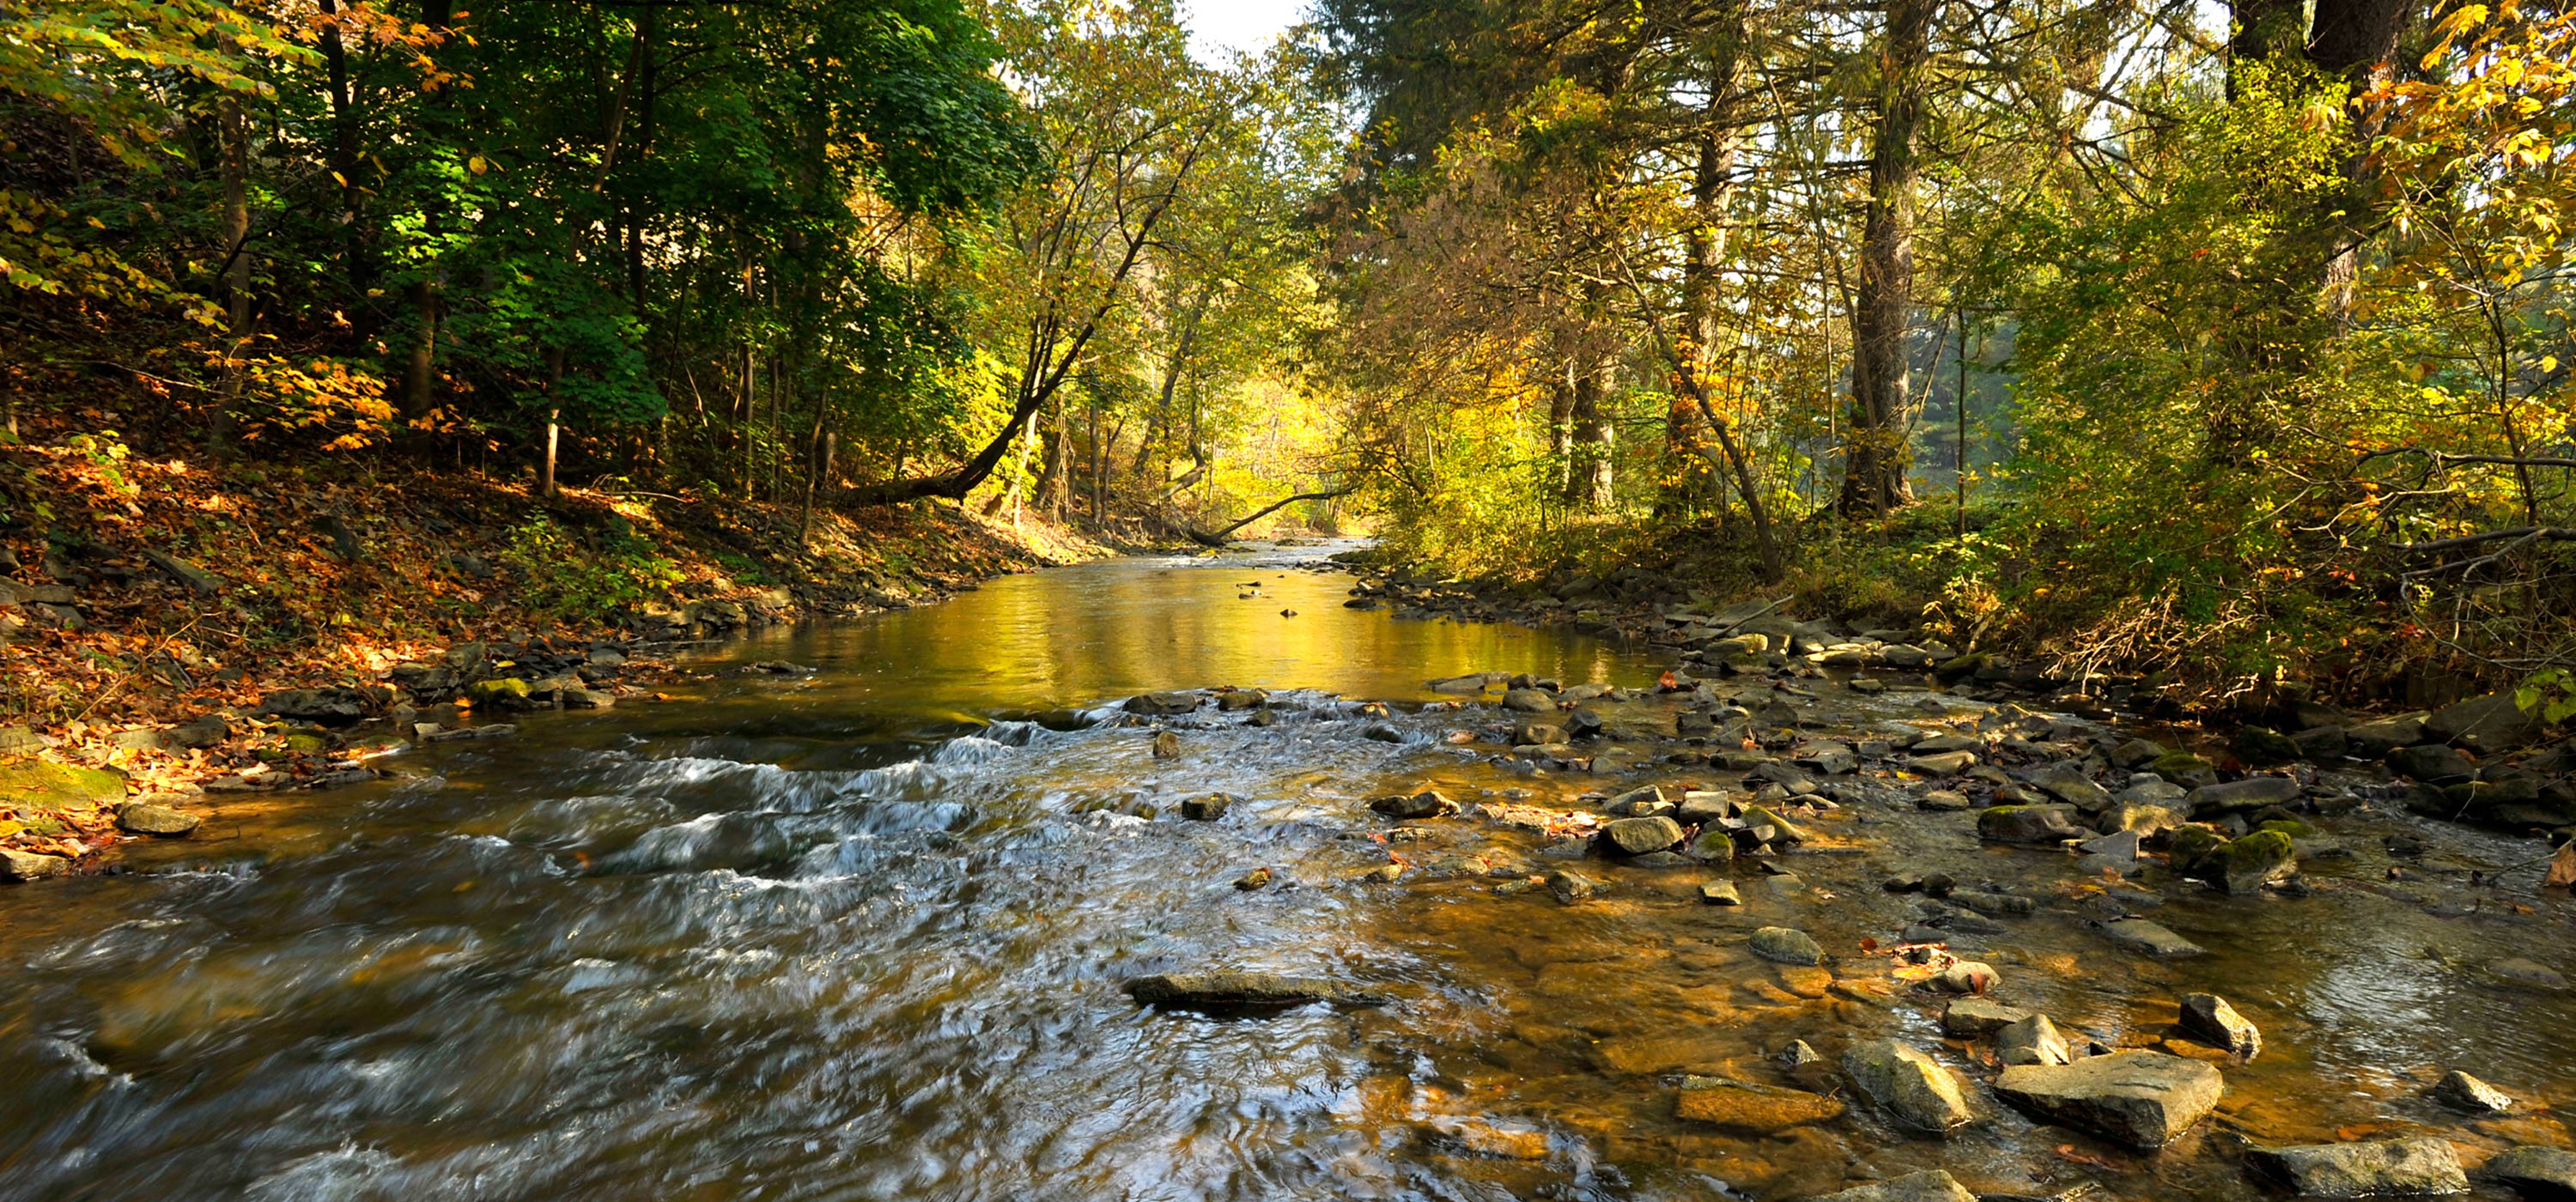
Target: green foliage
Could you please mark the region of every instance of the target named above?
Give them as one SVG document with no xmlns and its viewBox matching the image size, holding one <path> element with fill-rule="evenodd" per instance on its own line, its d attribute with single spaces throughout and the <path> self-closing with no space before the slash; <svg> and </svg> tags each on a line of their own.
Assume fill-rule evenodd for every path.
<svg viewBox="0 0 2576 1202">
<path fill-rule="evenodd" d="M 592 623 L 608 621 L 641 602 L 660 598 L 683 578 L 680 569 L 647 540 L 628 530 L 613 530 L 590 545 L 578 541 L 552 519 L 540 513 L 512 530 L 508 544 L 498 555 L 519 580 L 519 600 L 529 608 L 569 622 Z"/>
<path fill-rule="evenodd" d="M 2532 675 L 2516 690 L 2515 700 L 2518 707 L 2550 724 L 2563 723 L 2576 716 L 2576 675 L 2565 669 L 2553 668 Z"/>
</svg>

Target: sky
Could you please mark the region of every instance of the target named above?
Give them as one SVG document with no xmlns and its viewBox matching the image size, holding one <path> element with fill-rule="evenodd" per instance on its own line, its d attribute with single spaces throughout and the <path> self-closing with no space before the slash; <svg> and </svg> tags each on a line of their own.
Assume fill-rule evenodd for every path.
<svg viewBox="0 0 2576 1202">
<path fill-rule="evenodd" d="M 1308 0 L 1183 0 L 1183 20 L 1191 31 L 1192 53 L 1203 61 L 1215 61 L 1227 51 L 1257 52 L 1302 15 Z"/>
</svg>

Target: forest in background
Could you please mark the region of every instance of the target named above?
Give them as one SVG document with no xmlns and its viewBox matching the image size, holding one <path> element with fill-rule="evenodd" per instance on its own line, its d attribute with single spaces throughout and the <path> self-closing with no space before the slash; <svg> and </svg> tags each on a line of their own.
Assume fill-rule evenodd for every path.
<svg viewBox="0 0 2576 1202">
<path fill-rule="evenodd" d="M 2575 610 L 2567 206 L 2576 193 L 2576 24 L 2556 7 L 2345 0 L 2202 3 L 1328 0 L 1272 51 L 1216 64 L 1191 57 L 1182 13 L 1160 0 L 778 1 L 32 0 L 0 18 L 0 377 L 13 477 L 0 480 L 0 524 L 29 551 L 91 539 L 131 488 L 194 463 L 438 474 L 526 495 L 531 544 L 652 583 L 651 549 L 550 533 L 563 499 L 763 506 L 791 524 L 923 504 L 1179 542 L 1295 495 L 1288 518 L 1373 532 L 1391 563 L 1530 589 L 1632 563 L 1670 569 L 1712 597 L 1794 591 L 1812 611 L 2232 687 L 2295 675 L 2378 696 L 2449 678 L 2504 680 L 2563 701 Z M 47 473 L 89 481 L 71 513 Z"/>
</svg>

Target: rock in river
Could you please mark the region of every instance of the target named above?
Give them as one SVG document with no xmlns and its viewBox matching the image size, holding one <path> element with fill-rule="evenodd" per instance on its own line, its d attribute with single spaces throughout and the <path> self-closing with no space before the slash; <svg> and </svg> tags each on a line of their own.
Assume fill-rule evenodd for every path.
<svg viewBox="0 0 2576 1202">
<path fill-rule="evenodd" d="M 2510 1096 L 2479 1078 L 2459 1070 L 2451 1070 L 2430 1091 L 2433 1098 L 2454 1109 L 2470 1113 L 2500 1114 L 2510 1111 L 2514 1104 Z"/>
<path fill-rule="evenodd" d="M 1751 950 L 1763 959 L 1792 965 L 1813 966 L 1823 963 L 1824 953 L 1812 937 L 1797 929 L 1777 926 L 1758 928 L 1750 938 Z"/>
<path fill-rule="evenodd" d="M 1944 1135 L 1974 1120 L 1956 1078 L 1927 1054 L 1890 1038 L 1856 1044 L 1844 1057 L 1843 1066 L 1859 1088 L 1900 1122 L 1913 1128 Z"/>
<path fill-rule="evenodd" d="M 1976 1202 L 1977 1196 L 1958 1183 L 1947 1171 L 1932 1170 L 1912 1174 L 1809 1199 L 1808 1202 Z"/>
<path fill-rule="evenodd" d="M 2434 1137 L 2248 1150 L 2247 1163 L 2254 1171 L 2287 1184 L 2302 1196 L 2327 1199 L 2355 1199 L 2395 1195 L 2416 1196 L 2466 1193 L 2469 1183 L 2449 1142 Z"/>
<path fill-rule="evenodd" d="M 1436 790 L 1422 790 L 1414 794 L 1382 796 L 1371 801 L 1370 808 L 1379 814 L 1398 819 L 1415 819 L 1441 816 L 1456 813 L 1459 808 L 1456 802 Z"/>
<path fill-rule="evenodd" d="M 1688 1078 L 1676 1099 L 1676 1114 L 1678 1118 L 1766 1136 L 1803 1125 L 1824 1121 L 1840 1116 L 1846 1107 L 1835 1099 L 1801 1090 L 1742 1083 L 1720 1078 Z"/>
<path fill-rule="evenodd" d="M 2297 781 L 2280 776 L 2251 776 L 2240 780 L 2205 786 L 2191 790 L 2186 799 L 2187 812 L 2194 818 L 2205 820 L 2220 814 L 2258 810 L 2267 806 L 2286 803 L 2300 797 L 2301 789 Z"/>
<path fill-rule="evenodd" d="M 2261 1051 L 2261 1039 L 2258 1028 L 2235 1010 L 2224 998 L 2208 993 L 2192 993 L 2183 998 L 2180 1024 L 2186 1032 L 2201 1040 L 2247 1060 L 2254 1059 Z"/>
<path fill-rule="evenodd" d="M 195 830 L 201 824 L 201 818 L 167 806 L 137 802 L 117 806 L 116 820 L 119 827 L 127 832 L 160 836 L 183 836 Z"/>
<path fill-rule="evenodd" d="M 2225 1087 L 2219 1070 L 2205 1063 L 2157 1052 L 2134 1051 L 2086 1058 L 2064 1066 L 2038 1065 L 2007 1068 L 1994 1086 L 2006 1101 L 2046 1121 L 2081 1128 L 2139 1149 L 2161 1148 L 2206 1115 L 2218 1101 Z"/>
<path fill-rule="evenodd" d="M 1319 1002 L 1374 1002 L 1380 999 L 1328 980 L 1273 973 L 1220 971 L 1216 972 L 1156 974 L 1126 980 L 1122 988 L 1140 1004 L 1181 1008 L 1228 1009 L 1279 1009 Z"/>
<path fill-rule="evenodd" d="M 1945 1033 L 1958 1037 L 1971 1038 L 1986 1036 L 2032 1017 L 2031 1012 L 1978 997 L 1966 997 L 1950 1002 L 1945 1008 L 1941 1017 L 1941 1024 Z"/>
<path fill-rule="evenodd" d="M 1658 816 L 1618 819 L 1605 825 L 1601 832 L 1602 849 L 1612 855 L 1637 856 L 1671 849 L 1681 842 L 1684 834 L 1682 827 L 1671 818 Z"/>
<path fill-rule="evenodd" d="M 2493 1157 L 2480 1170 L 2480 1177 L 2508 1186 L 2532 1202 L 2576 1202 L 2576 1152 L 2551 1147 L 2531 1146 L 2516 1148 Z"/>
<path fill-rule="evenodd" d="M 1993 807 L 1978 813 L 1979 837 L 1992 842 L 2044 844 L 2082 837 L 2085 833 L 2075 828 L 2070 820 L 2075 808 L 2070 805 L 2008 805 Z"/>
</svg>

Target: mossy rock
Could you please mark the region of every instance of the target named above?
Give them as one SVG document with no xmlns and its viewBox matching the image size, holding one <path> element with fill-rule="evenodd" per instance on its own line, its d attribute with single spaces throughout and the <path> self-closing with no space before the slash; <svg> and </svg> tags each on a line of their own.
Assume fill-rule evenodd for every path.
<svg viewBox="0 0 2576 1202">
<path fill-rule="evenodd" d="M 2171 831 L 2167 838 L 2168 862 L 2176 872 L 2186 875 L 2195 875 L 2203 862 L 2210 854 L 2227 843 L 2225 838 L 2209 828 L 2200 826 L 2184 826 Z"/>
<path fill-rule="evenodd" d="M 326 752 L 331 749 L 331 741 L 325 736 L 308 733 L 298 733 L 286 736 L 283 741 L 284 748 L 289 751 L 307 754 L 318 754 Z"/>
<path fill-rule="evenodd" d="M 2295 846 L 2290 835 L 2276 830 L 2265 830 L 2225 843 L 2202 860 L 2200 875 L 2230 894 L 2252 894 L 2266 884 L 2294 875 L 2297 869 Z"/>
<path fill-rule="evenodd" d="M 1993 663 L 1992 657 L 1984 652 L 1973 652 L 1957 656 L 1934 667 L 1933 672 L 1935 678 L 1945 683 L 1953 683 L 1970 678 Z"/>
<path fill-rule="evenodd" d="M 2292 818 L 2283 818 L 2265 821 L 2258 827 L 2258 831 L 2274 831 L 2292 837 L 2293 839 L 2311 837 L 2316 833 L 2314 828 L 2303 821 Z"/>
<path fill-rule="evenodd" d="M 531 694 L 531 685 L 525 680 L 514 676 L 476 681 L 468 686 L 467 695 L 475 705 L 507 705 L 526 703 Z"/>
<path fill-rule="evenodd" d="M 2241 729 L 2231 744 L 2231 750 L 2249 765 L 2269 766 L 2296 762 L 2304 758 L 2304 752 L 2296 741 L 2276 730 L 2259 726 L 2248 726 Z"/>
<path fill-rule="evenodd" d="M 38 810 L 93 810 L 125 798 L 127 777 L 112 769 L 85 768 L 32 759 L 0 763 L 0 797 L 5 797 L 23 813 Z"/>
<path fill-rule="evenodd" d="M 2148 766 L 2148 770 L 2168 781 L 2188 787 L 2200 787 L 2217 783 L 2216 766 L 2202 757 L 2178 749 L 2159 756 Z"/>
</svg>

